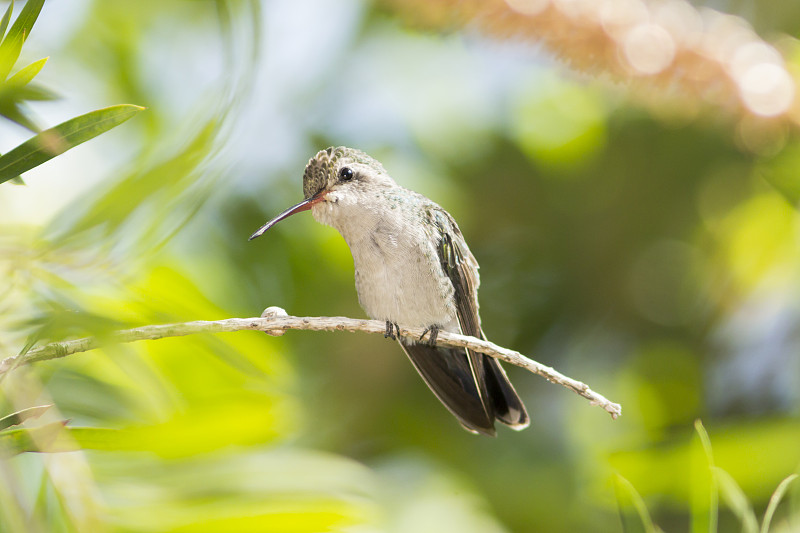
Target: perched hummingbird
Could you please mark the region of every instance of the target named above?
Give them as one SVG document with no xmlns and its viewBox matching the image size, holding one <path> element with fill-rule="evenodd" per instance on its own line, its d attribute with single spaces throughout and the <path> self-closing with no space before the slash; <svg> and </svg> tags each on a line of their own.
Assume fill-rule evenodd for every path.
<svg viewBox="0 0 800 533">
<path fill-rule="evenodd" d="M 399 326 L 425 328 L 429 341 L 401 339 L 400 345 L 431 390 L 469 432 L 495 435 L 495 419 L 517 430 L 528 427 L 529 420 L 525 407 L 496 359 L 462 348 L 438 347 L 435 343 L 439 330 L 483 338 L 478 310 L 477 290 L 479 284 L 478 265 L 453 218 L 441 207 L 426 197 L 397 185 L 379 162 L 361 151 L 345 147 L 331 147 L 317 153 L 307 164 L 303 178 L 304 200 L 266 223 L 251 236 L 251 240 L 261 235 L 278 222 L 298 212 L 310 210 L 317 221 L 337 229 L 347 242 L 353 256 L 356 288 L 361 306 L 371 318 L 386 322 L 386 336 L 395 339 Z"/>
</svg>

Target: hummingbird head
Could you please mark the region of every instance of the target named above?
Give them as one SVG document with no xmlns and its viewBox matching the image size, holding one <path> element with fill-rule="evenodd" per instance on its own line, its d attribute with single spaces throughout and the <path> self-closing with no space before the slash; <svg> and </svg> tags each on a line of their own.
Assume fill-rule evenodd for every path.
<svg viewBox="0 0 800 533">
<path fill-rule="evenodd" d="M 257 230 L 250 238 L 251 240 L 261 235 L 278 222 L 296 213 L 314 208 L 314 215 L 317 220 L 330 225 L 338 208 L 356 205 L 363 202 L 372 189 L 396 186 L 380 163 L 362 151 L 342 146 L 328 148 L 320 151 L 307 162 L 303 177 L 303 186 L 304 200 L 284 211 Z"/>
<path fill-rule="evenodd" d="M 331 147 L 320 151 L 310 159 L 305 169 L 303 180 L 303 190 L 305 198 L 308 199 L 319 193 L 340 189 L 359 188 L 354 186 L 361 183 L 363 189 L 365 182 L 382 182 L 381 177 L 389 178 L 381 163 L 359 150 L 341 146 L 339 147 Z"/>
</svg>

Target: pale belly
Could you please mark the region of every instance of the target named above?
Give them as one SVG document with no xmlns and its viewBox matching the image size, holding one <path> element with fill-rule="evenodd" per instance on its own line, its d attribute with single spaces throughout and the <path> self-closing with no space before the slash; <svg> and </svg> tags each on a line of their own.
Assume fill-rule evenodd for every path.
<svg viewBox="0 0 800 533">
<path fill-rule="evenodd" d="M 437 251 L 438 242 L 426 229 L 420 217 L 414 213 L 415 205 L 395 201 L 391 196 L 374 195 L 367 200 L 354 201 L 350 198 L 329 193 L 326 201 L 314 206 L 311 211 L 317 221 L 335 227 L 346 240 L 354 260 L 356 288 L 361 306 L 371 318 L 396 323 L 401 326 L 427 328 L 435 325 L 446 331 L 460 332 L 453 296 L 454 292 L 451 282 L 443 273 Z"/>
<path fill-rule="evenodd" d="M 453 289 L 451 283 L 442 273 L 433 243 L 422 244 L 413 241 L 410 235 L 388 235 L 377 232 L 351 245 L 355 270 L 355 284 L 361 306 L 372 319 L 391 321 L 407 327 L 429 327 L 435 325 L 445 330 L 458 331 L 456 311 L 453 302 Z"/>
</svg>

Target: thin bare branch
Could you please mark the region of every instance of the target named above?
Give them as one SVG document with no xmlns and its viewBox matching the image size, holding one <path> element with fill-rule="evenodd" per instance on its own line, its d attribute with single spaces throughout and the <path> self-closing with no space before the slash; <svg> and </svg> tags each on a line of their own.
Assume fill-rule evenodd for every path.
<svg viewBox="0 0 800 533">
<path fill-rule="evenodd" d="M 383 334 L 385 330 L 385 323 L 380 321 L 335 317 L 306 317 L 280 316 L 281 309 L 275 315 L 261 318 L 233 318 L 215 321 L 201 321 L 145 326 L 116 332 L 102 339 L 91 337 L 52 343 L 31 350 L 25 354 L 6 358 L 0 362 L 0 376 L 19 366 L 62 357 L 99 348 L 105 345 L 205 333 L 231 332 L 245 330 L 259 330 L 274 335 L 280 335 L 286 330 L 338 331 L 361 332 Z M 467 348 L 523 368 L 552 382 L 564 386 L 590 401 L 592 405 L 599 405 L 616 419 L 621 413 L 621 406 L 596 393 L 586 384 L 563 375 L 554 369 L 530 359 L 517 352 L 477 338 L 441 331 L 438 336 L 437 345 Z M 419 339 L 423 333 L 423 328 L 401 328 L 399 332 L 402 337 Z"/>
</svg>

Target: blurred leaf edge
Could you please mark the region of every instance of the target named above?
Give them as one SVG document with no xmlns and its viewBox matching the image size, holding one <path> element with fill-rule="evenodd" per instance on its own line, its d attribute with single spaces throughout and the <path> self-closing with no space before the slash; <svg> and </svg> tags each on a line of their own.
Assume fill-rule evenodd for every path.
<svg viewBox="0 0 800 533">
<path fill-rule="evenodd" d="M 0 157 L 0 183 L 9 181 L 76 146 L 116 127 L 146 108 L 131 104 L 120 104 L 95 110 L 68 120 L 54 127 L 39 133 Z"/>
</svg>

